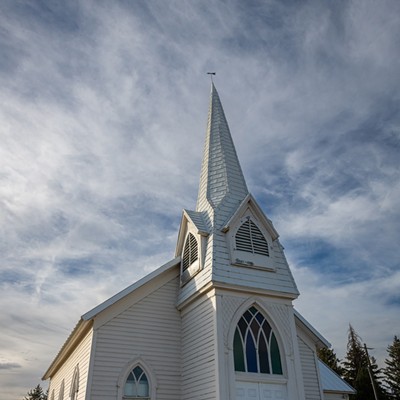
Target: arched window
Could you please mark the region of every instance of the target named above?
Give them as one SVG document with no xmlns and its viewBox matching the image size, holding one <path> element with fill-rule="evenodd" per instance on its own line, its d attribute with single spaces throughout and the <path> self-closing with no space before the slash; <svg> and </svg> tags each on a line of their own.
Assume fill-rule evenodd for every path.
<svg viewBox="0 0 400 400">
<path fill-rule="evenodd" d="M 50 400 L 55 400 L 54 389 L 51 391 Z"/>
<path fill-rule="evenodd" d="M 76 400 L 79 389 L 79 367 L 78 364 L 75 368 L 71 384 L 70 395 L 70 399 L 72 400 Z"/>
<path fill-rule="evenodd" d="M 125 382 L 123 398 L 126 399 L 150 399 L 150 392 L 148 379 L 145 372 L 140 366 L 137 366 L 132 369 L 127 378 Z"/>
<path fill-rule="evenodd" d="M 64 378 L 61 383 L 58 397 L 58 400 L 63 400 L 64 398 Z"/>
<path fill-rule="evenodd" d="M 240 227 L 236 233 L 235 238 L 236 250 L 265 256 L 269 256 L 269 252 L 268 243 L 264 236 L 260 230 L 254 222 L 248 217 L 248 218 Z"/>
<path fill-rule="evenodd" d="M 252 306 L 243 314 L 238 323 L 235 331 L 233 347 L 235 371 L 242 372 L 269 374 L 274 374 L 283 375 L 280 352 L 278 344 L 274 332 L 266 319 L 256 307 Z"/>
<path fill-rule="evenodd" d="M 189 233 L 187 236 L 184 247 L 183 255 L 182 260 L 182 271 L 184 271 L 188 269 L 194 262 L 198 260 L 198 244 L 196 239 L 192 233 Z"/>
</svg>

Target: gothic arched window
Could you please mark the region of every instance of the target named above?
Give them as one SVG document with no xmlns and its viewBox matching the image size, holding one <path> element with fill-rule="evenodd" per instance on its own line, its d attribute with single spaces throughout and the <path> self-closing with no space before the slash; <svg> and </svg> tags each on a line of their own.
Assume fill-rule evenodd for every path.
<svg viewBox="0 0 400 400">
<path fill-rule="evenodd" d="M 140 399 L 142 400 L 151 398 L 150 397 L 149 383 L 145 371 L 139 366 L 137 366 L 132 369 L 127 378 L 125 382 L 123 398 L 126 399 Z"/>
<path fill-rule="evenodd" d="M 58 397 L 58 400 L 63 400 L 64 398 L 64 378 L 61 383 Z"/>
<path fill-rule="evenodd" d="M 233 347 L 235 371 L 242 372 L 270 374 L 283 374 L 280 352 L 276 337 L 271 327 L 266 319 L 256 307 L 252 306 L 243 314 L 238 323 L 235 331 Z"/>
<path fill-rule="evenodd" d="M 79 389 L 79 367 L 78 364 L 75 368 L 71 384 L 70 395 L 70 399 L 72 400 L 76 400 Z"/>
</svg>

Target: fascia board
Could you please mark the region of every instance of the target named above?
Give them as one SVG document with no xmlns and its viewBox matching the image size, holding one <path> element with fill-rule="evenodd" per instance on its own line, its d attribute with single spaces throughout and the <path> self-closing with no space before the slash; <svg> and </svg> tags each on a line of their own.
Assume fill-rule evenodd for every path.
<svg viewBox="0 0 400 400">
<path fill-rule="evenodd" d="M 82 339 L 87 333 L 93 325 L 93 321 L 85 321 L 81 318 L 65 342 L 49 367 L 43 376 L 41 380 L 46 380 L 50 378 L 57 371 L 59 367 L 64 361 L 72 352 Z"/>
<path fill-rule="evenodd" d="M 180 226 L 178 234 L 178 238 L 175 253 L 175 257 L 177 257 L 181 254 L 181 250 L 183 246 L 184 236 L 184 228 L 187 221 L 187 213 L 185 213 L 185 210 L 183 210 L 181 220 Z"/>
<path fill-rule="evenodd" d="M 139 288 L 152 280 L 163 273 L 174 267 L 180 263 L 180 257 L 177 257 L 172 260 L 168 262 L 128 287 L 118 293 L 83 315 L 82 314 L 82 319 L 86 321 L 94 318 L 100 313 L 120 300 Z"/>
<path fill-rule="evenodd" d="M 294 310 L 294 314 L 296 321 L 303 329 L 312 339 L 315 344 L 319 344 L 320 346 L 322 343 L 322 347 L 325 347 L 330 348 L 331 346 L 330 342 L 321 335 L 302 315 L 295 309 Z"/>
<path fill-rule="evenodd" d="M 261 221 L 264 225 L 270 234 L 273 240 L 275 240 L 280 236 L 276 230 L 269 219 L 265 215 L 252 195 L 249 193 L 242 202 L 236 211 L 228 221 L 224 225 L 222 229 L 223 232 L 227 232 L 230 228 L 231 225 L 235 222 L 239 215 L 243 213 L 247 206 L 251 207 L 256 215 Z"/>
</svg>

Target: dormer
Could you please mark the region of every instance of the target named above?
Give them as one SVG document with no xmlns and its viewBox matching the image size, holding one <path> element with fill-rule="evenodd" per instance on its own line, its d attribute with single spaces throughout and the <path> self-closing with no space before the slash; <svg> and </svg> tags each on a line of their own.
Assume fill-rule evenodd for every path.
<svg viewBox="0 0 400 400">
<path fill-rule="evenodd" d="M 204 221 L 204 216 L 202 212 L 198 212 L 187 210 L 183 210 L 183 212 L 176 250 L 176 256 L 181 256 L 180 269 L 181 285 L 185 284 L 204 268 L 204 264 L 206 243 L 207 236 L 209 235 L 208 230 Z"/>
<path fill-rule="evenodd" d="M 265 216 L 255 201 L 253 197 L 249 194 L 242 203 L 231 219 L 225 225 L 222 230 L 226 234 L 226 238 L 232 265 L 236 266 L 253 268 L 272 271 L 275 271 L 272 250 L 273 242 L 279 237 L 271 222 Z"/>
</svg>

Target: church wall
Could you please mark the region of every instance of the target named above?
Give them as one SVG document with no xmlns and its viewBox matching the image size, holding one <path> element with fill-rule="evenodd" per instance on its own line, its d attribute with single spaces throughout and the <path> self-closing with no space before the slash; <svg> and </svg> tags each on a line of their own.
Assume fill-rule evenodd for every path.
<svg viewBox="0 0 400 400">
<path fill-rule="evenodd" d="M 157 400 L 175 400 L 180 397 L 181 323 L 180 314 L 175 307 L 180 278 L 176 277 L 130 307 L 98 328 L 96 332 L 96 348 L 93 363 L 92 386 L 90 398 L 96 400 L 107 399 L 118 399 L 118 381 L 133 361 L 140 358 L 151 371 L 150 378 L 153 374 L 157 382 L 156 396 Z"/>
<path fill-rule="evenodd" d="M 273 260 L 273 264 L 276 270 L 271 272 L 256 268 L 235 266 L 231 264 L 231 257 L 227 242 L 226 234 L 219 232 L 214 236 L 214 246 L 219 250 L 214 256 L 215 259 L 213 273 L 213 277 L 216 282 L 252 287 L 257 289 L 281 292 L 290 294 L 297 298 L 298 292 L 281 246 L 279 241 L 274 241 L 270 252 L 270 256 Z"/>
<path fill-rule="evenodd" d="M 90 330 L 57 372 L 52 376 L 49 387 L 49 394 L 51 394 L 54 388 L 55 399 L 59 399 L 60 387 L 63 379 L 64 381 L 64 399 L 69 399 L 72 381 L 76 365 L 79 369 L 79 389 L 76 400 L 84 400 L 86 396 L 88 374 L 90 355 L 93 333 L 92 328 Z"/>
<path fill-rule="evenodd" d="M 319 385 L 319 378 L 317 368 L 317 361 L 315 352 L 305 340 L 298 336 L 298 340 L 300 353 L 300 357 L 303 376 L 304 381 L 304 385 L 306 400 L 321 400 L 321 393 Z"/>
<path fill-rule="evenodd" d="M 217 378 L 216 375 L 216 365 L 215 320 L 215 297 L 211 297 L 204 295 L 182 310 L 182 400 L 205 400 L 210 399 L 214 400 L 217 398 L 216 391 Z"/>
</svg>

